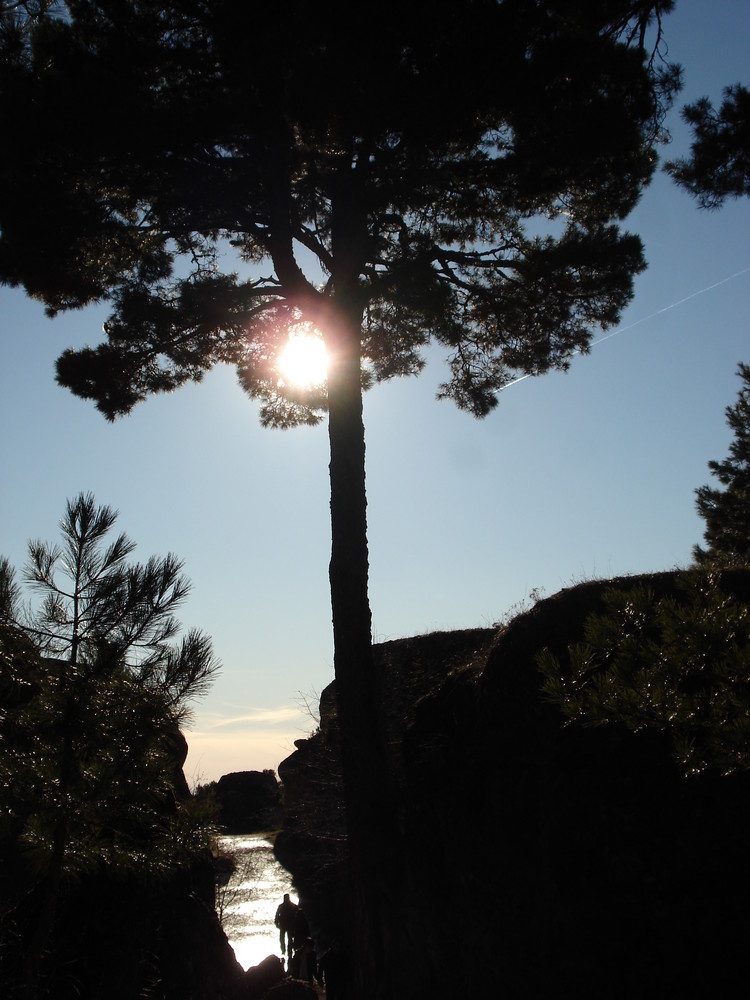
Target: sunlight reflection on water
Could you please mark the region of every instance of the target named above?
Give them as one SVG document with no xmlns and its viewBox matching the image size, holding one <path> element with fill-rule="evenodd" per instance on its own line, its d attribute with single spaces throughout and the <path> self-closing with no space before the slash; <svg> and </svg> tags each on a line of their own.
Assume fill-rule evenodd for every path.
<svg viewBox="0 0 750 1000">
<path fill-rule="evenodd" d="M 225 931 L 239 963 L 246 969 L 256 965 L 269 955 L 280 956 L 279 933 L 274 924 L 275 912 L 285 893 L 291 891 L 291 876 L 278 862 L 273 853 L 272 842 L 263 835 L 221 836 L 218 841 L 221 851 L 233 857 L 237 867 L 226 886 L 217 888 L 216 908 Z"/>
</svg>

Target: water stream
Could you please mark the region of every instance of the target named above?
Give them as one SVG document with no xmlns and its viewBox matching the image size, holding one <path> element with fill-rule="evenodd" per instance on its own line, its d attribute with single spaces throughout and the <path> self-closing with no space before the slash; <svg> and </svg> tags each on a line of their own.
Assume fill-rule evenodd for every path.
<svg viewBox="0 0 750 1000">
<path fill-rule="evenodd" d="M 216 906 L 221 922 L 239 963 L 246 969 L 256 965 L 270 954 L 280 956 L 279 932 L 274 925 L 275 912 L 285 893 L 291 891 L 291 876 L 278 862 L 273 854 L 272 841 L 262 834 L 250 835 L 221 836 L 219 840 L 220 851 L 233 857 L 236 866 L 226 885 L 217 887 Z"/>
</svg>

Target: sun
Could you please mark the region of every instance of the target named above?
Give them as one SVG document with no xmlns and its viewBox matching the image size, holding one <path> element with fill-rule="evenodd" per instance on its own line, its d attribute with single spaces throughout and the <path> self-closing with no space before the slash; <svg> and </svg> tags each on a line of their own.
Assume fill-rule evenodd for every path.
<svg viewBox="0 0 750 1000">
<path fill-rule="evenodd" d="M 324 344 L 320 335 L 312 331 L 290 333 L 288 343 L 279 357 L 277 367 L 284 380 L 290 384 L 300 388 L 311 388 L 325 384 L 327 377 L 327 356 Z"/>
</svg>

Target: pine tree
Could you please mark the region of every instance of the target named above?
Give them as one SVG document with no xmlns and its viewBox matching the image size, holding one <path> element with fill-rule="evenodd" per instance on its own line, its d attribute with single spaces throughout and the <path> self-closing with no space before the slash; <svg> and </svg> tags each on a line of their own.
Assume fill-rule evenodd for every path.
<svg viewBox="0 0 750 1000">
<path fill-rule="evenodd" d="M 704 485 L 696 490 L 696 509 L 707 525 L 703 536 L 708 546 L 704 549 L 697 544 L 694 548 L 694 558 L 699 564 L 715 560 L 746 563 L 750 560 L 750 366 L 740 363 L 737 372 L 743 383 L 736 404 L 726 408 L 727 422 L 734 435 L 727 458 L 721 461 L 709 461 L 709 468 L 720 484 L 721 488 Z"/>
<path fill-rule="evenodd" d="M 378 715 L 380 695 L 371 653 L 362 390 L 374 382 L 421 370 L 425 345 L 434 340 L 447 352 L 449 375 L 439 394 L 480 417 L 494 409 L 500 390 L 517 376 L 567 368 L 571 355 L 586 350 L 595 329 L 616 324 L 644 262 L 640 240 L 619 227 L 653 174 L 662 118 L 678 83 L 678 73 L 660 61 L 661 19 L 673 0 L 527 3 L 520 0 L 380 4 L 364 13 L 352 3 L 287 0 L 271 4 L 79 0 L 28 24 L 12 9 L 5 17 L 0 83 L 0 278 L 42 299 L 52 313 L 106 299 L 113 306 L 102 345 L 61 355 L 57 379 L 114 419 L 151 393 L 173 389 L 224 361 L 236 366 L 246 392 L 260 400 L 263 423 L 280 427 L 329 417 L 332 544 L 330 571 L 334 648 L 355 898 L 355 947 L 370 949 L 358 962 L 361 996 L 390 993 L 383 980 L 404 970 L 381 956 L 397 947 L 385 925 L 395 923 L 399 878 L 370 846 L 396 844 L 396 829 Z M 291 389 L 275 365 L 291 331 L 317 327 L 330 356 L 327 388 L 307 392 Z"/>
<path fill-rule="evenodd" d="M 218 667 L 207 635 L 191 629 L 177 646 L 172 641 L 181 627 L 174 615 L 190 587 L 173 555 L 136 564 L 126 562 L 135 545 L 123 534 L 106 544 L 117 515 L 109 506 L 97 506 L 91 493 L 69 500 L 61 523 L 62 545 L 31 541 L 25 578 L 41 598 L 26 606 L 9 561 L 0 559 L 0 785 L 3 794 L 0 827 L 4 865 L 0 879 L 16 887 L 7 894 L 6 905 L 34 899 L 34 928 L 25 941 L 25 982 L 28 996 L 37 996 L 45 949 L 54 928 L 58 897 L 64 886 L 81 873 L 137 871 L 139 878 L 158 877 L 188 859 L 177 848 L 176 829 L 186 820 L 181 842 L 189 844 L 192 819 L 174 810 L 175 745 L 188 700 L 204 692 Z"/>
<path fill-rule="evenodd" d="M 690 156 L 667 162 L 665 168 L 677 182 L 696 198 L 700 207 L 706 209 L 719 208 L 727 198 L 750 196 L 750 89 L 740 84 L 725 88 L 721 105 L 717 111 L 707 97 L 685 106 L 682 113 L 684 120 L 692 127 L 693 135 Z"/>
</svg>

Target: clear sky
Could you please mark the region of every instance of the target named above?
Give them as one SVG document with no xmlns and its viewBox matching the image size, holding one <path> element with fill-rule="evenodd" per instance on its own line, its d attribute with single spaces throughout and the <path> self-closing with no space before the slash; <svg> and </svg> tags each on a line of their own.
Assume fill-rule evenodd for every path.
<svg viewBox="0 0 750 1000">
<path fill-rule="evenodd" d="M 660 173 L 626 224 L 644 240 L 648 265 L 620 327 L 562 374 L 524 379 L 503 392 L 498 409 L 481 423 L 434 396 L 444 371 L 437 351 L 422 376 L 374 388 L 365 399 L 372 612 L 376 642 L 430 631 L 492 625 L 537 588 L 546 597 L 580 580 L 685 566 L 704 528 L 694 509 L 694 489 L 709 479 L 707 461 L 725 457 L 731 437 L 723 412 L 739 392 L 738 361 L 750 362 L 750 202 L 730 202 L 719 212 L 705 213 Z M 327 427 L 280 432 L 260 428 L 256 405 L 242 394 L 232 369 L 215 370 L 201 385 L 150 400 L 114 425 L 54 382 L 54 359 L 65 347 L 99 343 L 106 310 L 92 309 L 51 320 L 19 290 L 0 289 L 0 552 L 21 570 L 29 537 L 54 540 L 66 499 L 86 490 L 120 511 L 118 526 L 137 542 L 136 558 L 172 551 L 182 558 L 194 588 L 180 618 L 210 633 L 223 668 L 209 695 L 195 704 L 186 774 L 189 781 L 210 781 L 232 770 L 274 768 L 315 725 L 306 709 L 333 676 L 328 580 L 329 520 Z M 750 0 L 681 0 L 665 24 L 670 57 L 684 66 L 685 88 L 669 121 L 673 141 L 664 156 L 686 152 L 689 136 L 677 108 L 705 94 L 718 104 L 724 85 L 750 81 Z"/>
</svg>

